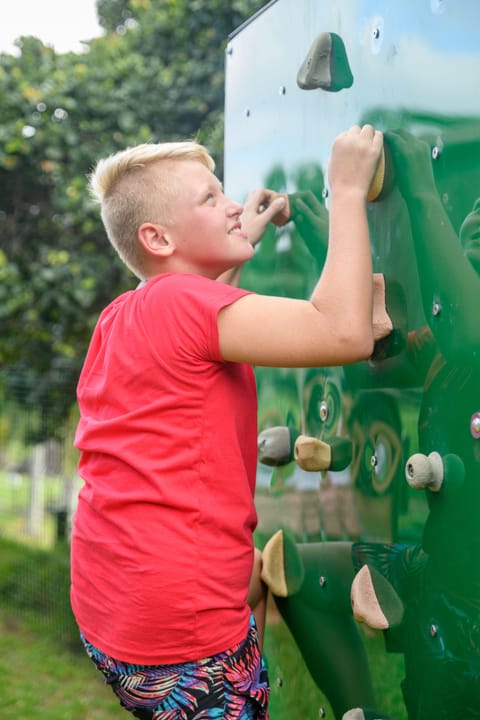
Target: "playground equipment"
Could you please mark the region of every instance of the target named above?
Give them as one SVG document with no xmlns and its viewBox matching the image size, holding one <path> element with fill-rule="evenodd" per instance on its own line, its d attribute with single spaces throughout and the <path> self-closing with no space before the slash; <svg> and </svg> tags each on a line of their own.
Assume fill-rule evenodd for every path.
<svg viewBox="0 0 480 720">
<path fill-rule="evenodd" d="M 336 134 L 354 124 L 370 123 L 385 133 L 385 165 L 371 194 L 368 212 L 375 274 L 382 279 L 393 332 L 377 346 L 370 361 L 343 368 L 306 370 L 257 369 L 259 402 L 258 543 L 265 551 L 265 576 L 272 590 L 266 649 L 272 687 L 271 720 L 291 718 L 457 720 L 480 717 L 480 322 L 477 308 L 480 295 L 480 4 L 467 0 L 337 0 L 273 0 L 230 37 L 226 53 L 225 184 L 228 195 L 242 200 L 253 187 L 267 186 L 288 196 L 288 213 L 267 234 L 242 278 L 242 284 L 260 292 L 308 298 L 326 253 L 329 202 L 327 177 L 328 153 Z M 319 692 L 309 700 L 298 697 L 305 676 Z M 378 664 L 387 678 L 392 662 L 401 671 L 380 688 Z M 384 636 L 371 652 L 372 633 Z"/>
</svg>

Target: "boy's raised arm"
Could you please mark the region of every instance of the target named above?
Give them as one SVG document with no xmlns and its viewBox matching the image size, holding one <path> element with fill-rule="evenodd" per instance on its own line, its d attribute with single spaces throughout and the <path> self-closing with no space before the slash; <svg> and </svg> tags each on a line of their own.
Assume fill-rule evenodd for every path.
<svg viewBox="0 0 480 720">
<path fill-rule="evenodd" d="M 382 148 L 382 134 L 368 125 L 362 128 L 355 126 L 338 136 L 333 146 L 329 169 L 331 200 L 328 250 L 326 260 L 318 282 L 309 301 L 257 295 L 247 295 L 219 312 L 218 322 L 221 352 L 225 360 L 270 366 L 287 367 L 342 365 L 369 358 L 373 349 L 372 317 L 373 287 L 370 243 L 366 211 L 366 197 Z"/>
</svg>

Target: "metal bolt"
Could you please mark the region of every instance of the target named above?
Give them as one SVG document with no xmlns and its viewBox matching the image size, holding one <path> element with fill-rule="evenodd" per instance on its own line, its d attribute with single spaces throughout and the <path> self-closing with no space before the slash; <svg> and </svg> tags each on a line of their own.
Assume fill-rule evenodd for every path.
<svg viewBox="0 0 480 720">
<path fill-rule="evenodd" d="M 437 636 L 438 632 L 438 627 L 434 624 L 433 623 L 430 627 L 430 634 L 432 638 L 435 638 Z"/>
<path fill-rule="evenodd" d="M 480 439 L 480 412 L 477 412 L 472 415 L 470 423 L 470 431 L 472 435 L 475 439 Z"/>
<path fill-rule="evenodd" d="M 378 54 L 381 50 L 383 43 L 384 37 L 384 23 L 383 18 L 378 16 L 373 19 L 371 28 L 371 49 L 374 54 Z"/>
<path fill-rule="evenodd" d="M 436 300 L 433 304 L 432 309 L 432 313 L 434 317 L 437 317 L 441 312 L 441 306 L 439 302 L 437 301 Z"/>
<path fill-rule="evenodd" d="M 320 405 L 320 419 L 324 422 L 327 420 L 329 413 L 327 401 L 323 400 Z"/>
<path fill-rule="evenodd" d="M 434 146 L 432 150 L 432 159 L 435 160 L 441 155 L 441 148 L 438 146 Z"/>
<path fill-rule="evenodd" d="M 286 93 L 286 88 L 283 84 L 279 89 L 279 94 L 281 95 L 285 95 Z"/>
<path fill-rule="evenodd" d="M 319 710 L 319 717 L 321 718 L 325 718 L 326 716 L 326 711 L 324 707 L 320 707 Z"/>
<path fill-rule="evenodd" d="M 370 460 L 371 465 L 374 470 L 376 468 L 378 464 L 378 460 L 376 455 L 374 454 L 373 454 Z"/>
<path fill-rule="evenodd" d="M 326 587 L 327 581 L 326 577 L 322 576 L 320 576 L 319 580 L 319 584 L 321 588 L 322 588 Z"/>
<path fill-rule="evenodd" d="M 327 188 L 323 188 L 322 193 L 322 198 L 325 199 L 327 198 L 329 193 Z"/>
</svg>

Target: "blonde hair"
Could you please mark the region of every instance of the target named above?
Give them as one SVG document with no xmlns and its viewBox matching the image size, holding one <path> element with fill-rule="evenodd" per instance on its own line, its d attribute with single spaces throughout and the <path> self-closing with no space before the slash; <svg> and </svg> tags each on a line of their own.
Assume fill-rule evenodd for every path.
<svg viewBox="0 0 480 720">
<path fill-rule="evenodd" d="M 191 160 L 200 162 L 213 172 L 215 164 L 205 147 L 193 141 L 182 142 L 147 143 L 123 150 L 106 158 L 99 160 L 89 177 L 89 187 L 91 194 L 101 205 L 101 217 L 109 240 L 125 264 L 140 278 L 144 278 L 146 255 L 136 233 L 143 222 L 151 222 L 162 224 L 170 223 L 170 207 L 176 191 L 172 164 L 182 161 Z M 163 173 L 158 172 L 159 164 L 164 164 Z"/>
</svg>

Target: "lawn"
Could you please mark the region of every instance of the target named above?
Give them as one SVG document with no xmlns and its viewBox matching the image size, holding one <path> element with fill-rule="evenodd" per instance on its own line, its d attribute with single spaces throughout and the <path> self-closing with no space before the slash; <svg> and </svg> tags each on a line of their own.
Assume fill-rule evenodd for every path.
<svg viewBox="0 0 480 720">
<path fill-rule="evenodd" d="M 0 658 L 1 720 L 19 720 L 24 717 L 30 720 L 112 720 L 126 716 L 109 688 L 104 685 L 99 674 L 86 655 L 61 646 L 56 639 L 52 639 L 48 628 L 43 625 L 41 618 L 33 614 L 16 613 L 11 610 L 0 609 Z"/>
<path fill-rule="evenodd" d="M 71 613 L 68 598 L 68 546 L 49 551 L 34 548 L 0 538 L 0 715 L 3 720 L 112 720 L 129 716 L 119 704 L 83 651 Z M 265 649 L 271 684 L 271 720 L 334 720 L 328 703 L 307 672 L 301 656 L 287 628 L 271 606 L 265 642 Z M 404 720 L 405 716 L 400 689 L 400 681 L 403 675 L 402 656 L 385 654 L 382 634 L 366 636 L 366 646 L 374 682 L 382 708 L 397 720 Z"/>
<path fill-rule="evenodd" d="M 1 720 L 18 720 L 23 717 L 32 720 L 112 720 L 131 717 L 124 711 L 81 648 L 61 643 L 50 621 L 44 619 L 36 613 L 15 611 L 0 608 L 0 681 L 2 689 Z M 271 684 L 271 720 L 319 720 L 324 708 L 326 720 L 334 720 L 327 702 L 303 668 L 303 662 L 284 625 L 268 627 L 266 646 Z M 396 720 L 402 720 L 405 716 L 402 707 L 399 685 L 402 670 L 399 656 L 384 656 L 383 641 L 377 637 L 366 641 L 377 686 L 386 703 L 385 709 L 393 713 Z"/>
</svg>

